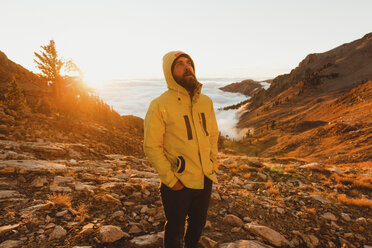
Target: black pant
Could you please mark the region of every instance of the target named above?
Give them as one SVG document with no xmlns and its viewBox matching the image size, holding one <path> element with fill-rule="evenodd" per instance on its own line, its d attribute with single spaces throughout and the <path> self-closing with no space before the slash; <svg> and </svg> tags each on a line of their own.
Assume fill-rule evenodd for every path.
<svg viewBox="0 0 372 248">
<path fill-rule="evenodd" d="M 211 194 L 212 182 L 209 178 L 204 177 L 204 189 L 192 189 L 184 187 L 183 190 L 175 191 L 163 184 L 161 184 L 160 191 L 166 219 L 164 237 L 164 248 L 179 248 L 183 247 L 183 240 L 185 237 L 185 248 L 196 248 L 206 221 L 209 202 Z M 186 236 L 185 233 L 185 226 L 186 216 L 188 216 Z"/>
</svg>

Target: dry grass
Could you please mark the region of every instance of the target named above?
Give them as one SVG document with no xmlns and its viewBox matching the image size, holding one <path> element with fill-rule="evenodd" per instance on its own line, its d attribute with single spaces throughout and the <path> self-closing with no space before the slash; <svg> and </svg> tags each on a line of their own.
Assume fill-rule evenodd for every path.
<svg viewBox="0 0 372 248">
<path fill-rule="evenodd" d="M 238 173 L 238 170 L 236 168 L 232 168 L 231 170 L 230 168 L 230 173 L 234 174 Z"/>
<path fill-rule="evenodd" d="M 372 209 L 372 201 L 369 200 L 365 198 L 353 198 L 349 197 L 344 194 L 341 194 L 337 196 L 338 201 L 339 201 L 345 204 L 350 205 L 361 207 L 367 207 L 371 209 Z"/>
<path fill-rule="evenodd" d="M 56 205 L 66 207 L 71 207 L 71 200 L 70 196 L 65 193 L 56 193 L 58 194 L 53 193 L 52 195 L 48 195 L 49 200 L 53 202 Z"/>
<path fill-rule="evenodd" d="M 273 195 L 278 195 L 280 194 L 280 190 L 274 186 L 272 181 L 270 180 L 269 180 L 264 184 L 265 188 L 267 188 L 269 193 Z"/>
<path fill-rule="evenodd" d="M 313 208 L 304 207 L 304 211 L 310 214 L 315 215 L 317 211 L 315 210 L 317 209 Z"/>
<path fill-rule="evenodd" d="M 357 169 L 355 168 L 363 169 L 367 169 L 372 167 L 372 161 L 366 161 L 364 162 L 348 163 L 338 164 L 336 165 L 332 164 L 328 165 L 331 167 L 346 168 L 350 168 Z"/>
<path fill-rule="evenodd" d="M 335 173 L 334 173 L 329 177 L 334 180 L 338 183 L 341 183 L 345 185 L 349 184 L 356 188 L 363 189 L 372 190 L 372 180 L 370 177 L 361 175 L 349 174 L 341 176 Z"/>
<path fill-rule="evenodd" d="M 245 173 L 244 175 L 243 173 L 243 178 L 247 179 L 251 177 L 251 173 Z"/>
<path fill-rule="evenodd" d="M 358 188 L 363 188 L 368 190 L 372 190 L 372 178 L 367 176 L 358 176 L 357 180 L 353 181 L 354 186 Z"/>
<path fill-rule="evenodd" d="M 78 220 L 79 220 L 80 223 L 84 222 L 84 221 L 87 216 L 87 212 L 88 214 L 89 208 L 85 205 L 87 204 L 81 203 L 78 207 L 76 211 L 77 213 L 77 215 L 75 219 Z"/>
<path fill-rule="evenodd" d="M 280 190 L 275 187 L 272 187 L 268 189 L 269 193 L 275 195 L 279 195 L 280 194 Z"/>
<path fill-rule="evenodd" d="M 250 166 L 246 164 L 243 164 L 239 166 L 239 170 L 244 171 L 248 171 L 250 168 Z"/>
<path fill-rule="evenodd" d="M 269 180 L 264 184 L 265 188 L 269 188 L 273 187 L 273 182 L 270 180 Z"/>
</svg>

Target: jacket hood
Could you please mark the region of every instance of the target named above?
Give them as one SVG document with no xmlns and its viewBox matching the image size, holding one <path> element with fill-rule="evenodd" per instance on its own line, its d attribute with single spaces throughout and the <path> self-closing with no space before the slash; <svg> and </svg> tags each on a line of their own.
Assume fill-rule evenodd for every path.
<svg viewBox="0 0 372 248">
<path fill-rule="evenodd" d="M 179 56 L 184 55 L 191 59 L 192 63 L 194 64 L 190 56 L 187 54 L 181 51 L 171 51 L 164 55 L 163 60 L 163 70 L 168 89 L 169 89 L 175 90 L 181 93 L 189 95 L 186 89 L 177 83 L 174 78 L 172 72 L 172 65 L 173 63 Z M 195 88 L 194 95 L 193 99 L 198 99 L 201 91 L 202 84 L 198 83 L 197 87 Z"/>
</svg>

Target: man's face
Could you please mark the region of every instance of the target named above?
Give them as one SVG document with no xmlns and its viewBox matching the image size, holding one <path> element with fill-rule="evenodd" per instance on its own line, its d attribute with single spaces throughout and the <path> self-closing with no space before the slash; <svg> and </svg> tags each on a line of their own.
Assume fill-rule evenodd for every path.
<svg viewBox="0 0 372 248">
<path fill-rule="evenodd" d="M 173 71 L 172 71 L 175 81 L 184 87 L 188 90 L 193 88 L 196 84 L 196 79 L 192 65 L 192 63 L 189 58 L 185 57 L 179 57 L 176 61 L 174 65 Z"/>
</svg>

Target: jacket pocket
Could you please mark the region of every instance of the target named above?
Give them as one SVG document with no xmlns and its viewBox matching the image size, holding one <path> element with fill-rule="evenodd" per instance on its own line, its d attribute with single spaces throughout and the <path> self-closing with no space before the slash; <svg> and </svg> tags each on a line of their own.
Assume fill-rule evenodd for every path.
<svg viewBox="0 0 372 248">
<path fill-rule="evenodd" d="M 209 134 L 207 130 L 207 126 L 205 114 L 204 113 L 200 113 L 201 118 L 202 122 L 202 125 L 205 132 L 206 136 L 209 136 Z"/>
<path fill-rule="evenodd" d="M 184 119 L 187 131 L 188 140 L 192 140 L 193 137 L 192 134 L 191 126 L 190 121 L 188 115 L 184 115 Z"/>
<path fill-rule="evenodd" d="M 185 168 L 185 161 L 183 157 L 181 156 L 176 157 L 178 158 L 178 160 L 177 171 L 175 172 L 180 173 L 184 172 Z"/>
</svg>

